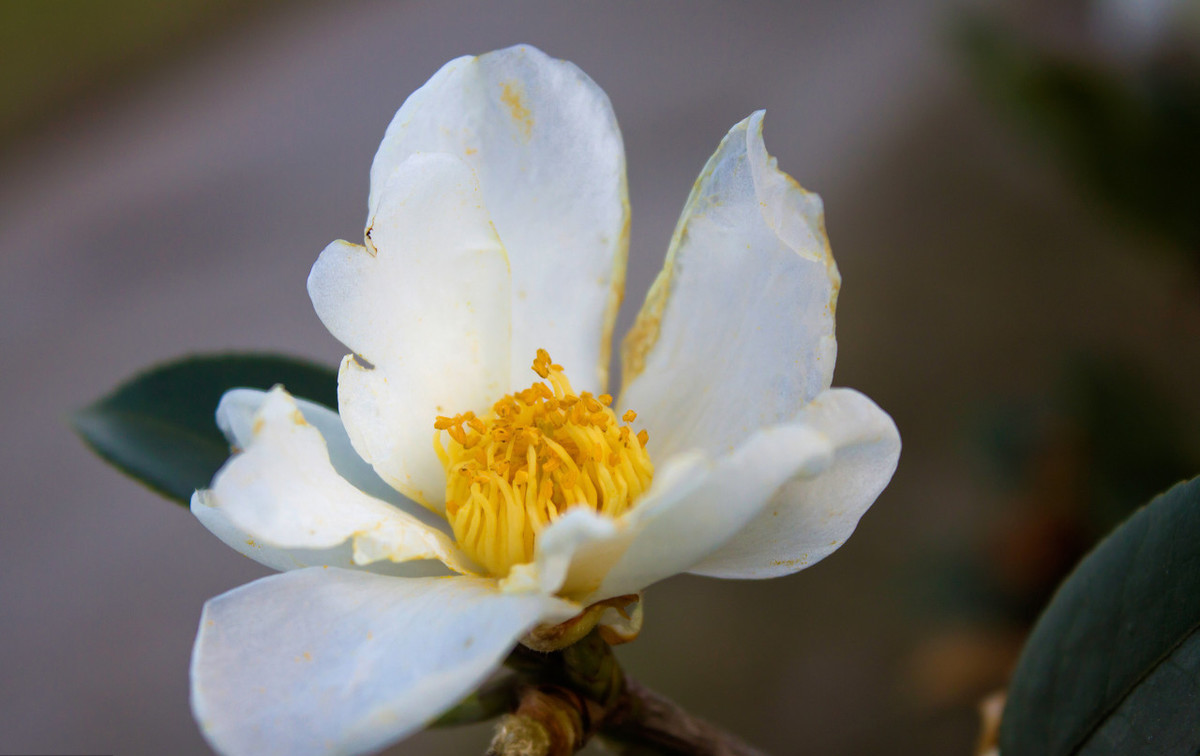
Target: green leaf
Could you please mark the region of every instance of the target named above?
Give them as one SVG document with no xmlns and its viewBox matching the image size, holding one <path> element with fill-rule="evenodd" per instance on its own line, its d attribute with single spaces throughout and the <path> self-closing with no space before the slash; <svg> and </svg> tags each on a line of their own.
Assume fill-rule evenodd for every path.
<svg viewBox="0 0 1200 756">
<path fill-rule="evenodd" d="M 1086 557 L 1062 586 L 1034 628 L 1011 682 L 1000 735 L 1000 750 L 1005 756 L 1087 754 L 1195 754 L 1200 748 L 1200 482 L 1199 478 L 1174 486 L 1131 517 Z"/>
<path fill-rule="evenodd" d="M 294 395 L 332 407 L 337 407 L 337 376 L 333 368 L 285 356 L 257 354 L 220 354 L 193 356 L 154 367 L 123 384 L 106 397 L 72 415 L 72 425 L 90 447 L 113 466 L 168 498 L 187 505 L 194 489 L 206 487 L 229 455 L 229 445 L 215 423 L 215 409 L 225 391 L 237 387 L 266 389 L 281 383 Z"/>
<path fill-rule="evenodd" d="M 1154 671 L 1135 688 L 1116 711 L 1104 721 L 1081 751 L 1089 756 L 1126 756 L 1133 753 L 1142 756 L 1173 756 L 1177 754 L 1196 754 L 1198 745 L 1196 720 L 1200 709 L 1200 632 L 1193 632 L 1176 650 L 1155 667 Z"/>
</svg>

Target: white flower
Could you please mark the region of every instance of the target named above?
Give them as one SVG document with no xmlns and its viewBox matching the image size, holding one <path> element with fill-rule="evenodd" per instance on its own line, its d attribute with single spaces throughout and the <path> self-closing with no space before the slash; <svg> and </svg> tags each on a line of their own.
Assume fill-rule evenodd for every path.
<svg viewBox="0 0 1200 756">
<path fill-rule="evenodd" d="M 308 280 L 317 315 L 353 353 L 340 365 L 339 414 L 276 390 L 231 390 L 221 402 L 217 420 L 237 451 L 191 508 L 206 526 L 235 549 L 282 572 L 219 596 L 205 606 L 192 662 L 192 708 L 210 744 L 227 754 L 363 753 L 379 748 L 421 727 L 479 685 L 530 630 L 563 622 L 600 601 L 628 595 L 679 572 L 730 578 L 767 578 L 796 572 L 838 549 L 890 478 L 900 450 L 892 419 L 859 392 L 830 388 L 835 357 L 834 310 L 840 280 L 825 237 L 821 201 L 779 170 L 763 148 L 761 111 L 733 127 L 703 171 L 685 206 L 664 267 L 624 345 L 624 388 L 614 414 L 604 393 L 613 321 L 622 295 L 629 219 L 622 142 L 605 93 L 575 66 L 524 46 L 451 61 L 407 100 L 390 125 L 372 166 L 365 246 L 336 241 L 322 252 Z M 635 633 L 610 609 L 602 617 L 618 632 Z"/>
</svg>

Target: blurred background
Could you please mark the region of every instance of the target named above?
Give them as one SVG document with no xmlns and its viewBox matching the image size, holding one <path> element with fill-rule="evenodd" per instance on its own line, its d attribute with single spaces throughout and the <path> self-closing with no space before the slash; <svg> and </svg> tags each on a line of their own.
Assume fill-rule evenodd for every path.
<svg viewBox="0 0 1200 756">
<path fill-rule="evenodd" d="M 843 277 L 836 383 L 863 390 L 894 416 L 906 444 L 895 480 L 837 555 L 796 576 L 758 583 L 677 577 L 648 591 L 643 637 L 619 651 L 629 673 L 774 754 L 969 754 L 975 746 L 978 700 L 1003 686 L 1026 630 L 1058 581 L 1095 540 L 1151 495 L 1200 471 L 1200 276 L 1200 7 L 1185 0 L 1077 0 L 992 4 L 923 0 L 606 3 L 465 2 L 314 3 L 131 0 L 89 3 L 0 3 L 0 361 L 0 753 L 206 754 L 187 705 L 187 663 L 202 602 L 267 571 L 223 546 L 187 513 L 110 470 L 72 435 L 66 417 L 147 365 L 198 350 L 265 349 L 336 363 L 343 351 L 314 316 L 303 285 L 313 259 L 332 238 L 360 238 L 370 161 L 388 120 L 404 98 L 450 58 L 526 41 L 578 64 L 608 92 L 624 133 L 633 218 L 628 289 L 617 332 L 626 330 L 658 268 L 689 186 L 727 129 L 757 107 L 767 108 L 766 144 L 784 169 L 825 198 L 828 228 Z M 482 753 L 487 726 L 420 734 L 396 753 Z"/>
</svg>

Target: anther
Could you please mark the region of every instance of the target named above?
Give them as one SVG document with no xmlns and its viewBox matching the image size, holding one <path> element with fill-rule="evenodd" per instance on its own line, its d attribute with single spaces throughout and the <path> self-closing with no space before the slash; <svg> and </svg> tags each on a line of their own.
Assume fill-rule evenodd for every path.
<svg viewBox="0 0 1200 756">
<path fill-rule="evenodd" d="M 512 566 L 532 562 L 538 532 L 572 507 L 586 507 L 609 517 L 619 517 L 634 505 L 635 498 L 648 487 L 654 469 L 644 448 L 648 435 L 644 430 L 636 435 L 641 445 L 632 444 L 634 411 L 624 412 L 622 427 L 611 407 L 611 394 L 575 393 L 558 363 L 553 363 L 547 351 L 539 349 L 531 367 L 541 380 L 499 399 L 484 417 L 468 411 L 452 417 L 436 416 L 434 450 L 447 472 L 446 511 L 459 546 L 491 575 L 505 576 Z M 442 443 L 446 434 L 452 443 Z"/>
</svg>

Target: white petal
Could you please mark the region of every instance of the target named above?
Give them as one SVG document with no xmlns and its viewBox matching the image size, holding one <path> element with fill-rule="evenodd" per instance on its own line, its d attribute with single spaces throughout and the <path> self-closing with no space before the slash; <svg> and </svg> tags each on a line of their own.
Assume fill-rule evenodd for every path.
<svg viewBox="0 0 1200 756">
<path fill-rule="evenodd" d="M 697 181 L 681 216 L 666 262 L 623 346 L 624 388 L 620 406 L 635 409 L 650 432 L 650 448 L 657 458 L 688 448 L 701 448 L 715 456 L 732 450 L 757 429 L 785 421 L 830 384 L 835 360 L 834 311 L 840 279 L 825 237 L 821 198 L 802 189 L 767 155 L 762 139 L 762 112 L 757 112 L 730 130 Z"/>
<path fill-rule="evenodd" d="M 331 333 L 363 359 L 347 356 L 339 373 L 339 410 L 354 447 L 391 486 L 440 513 L 444 506 L 445 474 L 431 446 L 435 416 L 487 409 L 509 388 L 510 282 L 506 255 L 491 225 L 472 172 L 464 162 L 447 154 L 413 155 L 396 167 L 381 195 L 365 247 L 335 241 L 321 253 L 309 276 L 308 289 L 317 313 Z"/>
<path fill-rule="evenodd" d="M 349 541 L 354 563 L 361 565 L 384 560 L 395 562 L 436 559 L 457 571 L 470 571 L 474 568 L 444 531 L 358 489 L 335 471 L 320 432 L 301 413 L 294 400 L 279 386 L 266 395 L 247 432 L 240 412 L 234 410 L 245 397 L 236 394 L 221 414 L 222 424 L 245 445 L 215 476 L 211 490 L 193 496 L 192 510 L 214 533 L 251 557 L 282 569 L 306 566 L 308 559 L 337 556 L 331 552 Z M 280 563 L 281 552 L 290 552 L 287 561 Z M 257 544 L 265 547 L 260 556 Z"/>
<path fill-rule="evenodd" d="M 271 754 L 357 754 L 373 752 L 419 728 L 478 686 L 528 630 L 542 622 L 561 622 L 578 612 L 580 607 L 538 593 L 502 594 L 493 580 L 464 577 L 405 579 L 337 569 L 313 568 L 267 577 L 213 599 L 205 605 L 193 654 L 191 672 L 193 712 L 211 746 L 227 756 Z"/>
<path fill-rule="evenodd" d="M 797 475 L 813 475 L 830 465 L 833 451 L 828 440 L 814 429 L 803 425 L 781 425 L 760 430 L 732 453 L 713 461 L 693 456 L 685 463 L 676 462 L 675 472 L 660 484 L 657 474 L 652 489 L 622 523 L 632 541 L 587 601 L 592 602 L 615 596 L 637 593 L 654 582 L 690 569 L 729 540 L 757 516 L 780 485 Z"/>
<path fill-rule="evenodd" d="M 515 566 L 501 584 L 504 591 L 515 592 L 531 590 L 574 598 L 589 594 L 627 544 L 615 520 L 583 507 L 578 507 L 568 511 L 539 534 L 533 563 Z M 598 576 L 591 582 L 591 576 Z"/>
<path fill-rule="evenodd" d="M 232 522 L 226 512 L 212 503 L 210 490 L 198 490 L 193 493 L 191 511 L 203 525 L 223 542 L 240 553 L 270 568 L 281 571 L 295 570 L 313 566 L 358 569 L 374 573 L 394 576 L 417 577 L 447 576 L 455 574 L 440 561 L 429 559 L 404 562 L 378 561 L 365 565 L 355 564 L 353 541 L 347 541 L 334 547 L 317 549 L 285 548 L 271 545 L 261 539 L 257 539 Z"/>
<path fill-rule="evenodd" d="M 534 562 L 516 566 L 501 584 L 503 589 L 509 591 L 536 590 L 590 603 L 610 596 L 593 597 L 605 577 L 633 542 L 641 527 L 635 511 L 617 519 L 610 518 L 583 507 L 569 510 L 552 523 L 538 536 Z M 703 453 L 693 452 L 667 460 L 657 470 L 651 487 L 637 504 L 638 508 L 655 507 L 660 500 L 681 498 L 706 481 L 709 465 Z"/>
<path fill-rule="evenodd" d="M 526 387 L 534 377 L 529 369 L 537 347 L 546 348 L 579 389 L 601 392 L 606 382 L 612 326 L 623 291 L 629 219 L 623 145 L 608 97 L 590 78 L 571 63 L 550 58 L 534 47 L 518 46 L 475 57 L 463 57 L 449 62 L 406 101 L 393 119 L 372 165 L 370 208 L 374 214 L 389 176 L 408 156 L 418 152 L 447 152 L 467 160 L 477 172 L 486 205 L 511 259 L 513 279 L 512 388 Z"/>
<path fill-rule="evenodd" d="M 396 490 L 382 480 L 370 465 L 363 460 L 353 447 L 338 413 L 322 405 L 297 397 L 292 398 L 308 423 L 315 427 L 325 441 L 330 461 L 337 473 L 365 493 L 406 511 L 428 523 L 438 526 L 444 524 L 443 519 L 431 516 L 427 509 L 404 497 Z M 227 391 L 222 397 L 216 413 L 217 423 L 233 446 L 243 450 L 251 443 L 254 419 L 269 393 L 256 389 L 241 388 Z"/>
<path fill-rule="evenodd" d="M 859 520 L 889 482 L 897 466 L 900 449 L 900 437 L 893 420 L 867 397 L 849 389 L 835 389 L 825 392 L 799 413 L 795 421 L 820 430 L 835 448 L 832 465 L 815 476 L 799 476 L 783 486 L 765 509 L 730 541 L 690 570 L 695 574 L 731 578 L 767 578 L 793 573 L 815 563 L 837 549 L 853 532 Z"/>
</svg>

